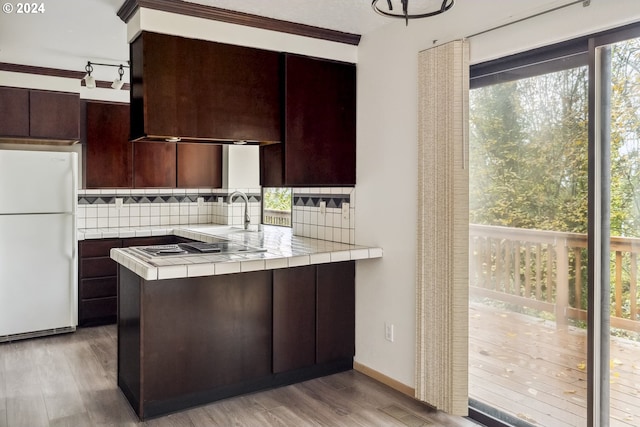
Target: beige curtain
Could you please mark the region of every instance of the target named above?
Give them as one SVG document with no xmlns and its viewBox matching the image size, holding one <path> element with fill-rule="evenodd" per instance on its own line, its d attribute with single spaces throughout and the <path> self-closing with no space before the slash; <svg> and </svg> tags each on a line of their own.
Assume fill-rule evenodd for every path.
<svg viewBox="0 0 640 427">
<path fill-rule="evenodd" d="M 451 414 L 466 415 L 468 410 L 468 164 L 468 127 L 469 49 L 467 40 L 459 40 L 419 53 L 419 148 L 417 298 L 416 398 Z"/>
</svg>

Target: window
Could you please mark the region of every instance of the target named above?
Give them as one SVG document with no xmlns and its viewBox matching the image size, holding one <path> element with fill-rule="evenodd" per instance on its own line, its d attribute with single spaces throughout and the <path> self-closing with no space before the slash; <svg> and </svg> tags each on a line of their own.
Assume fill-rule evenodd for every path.
<svg viewBox="0 0 640 427">
<path fill-rule="evenodd" d="M 634 366 L 640 358 L 640 314 L 638 308 L 638 254 L 640 250 L 640 213 L 638 195 L 640 183 L 640 25 L 633 26 L 475 66 L 471 68 L 470 119 L 470 301 L 469 382 L 471 414 L 480 420 L 486 415 L 507 425 L 599 426 L 638 426 L 640 397 L 630 384 L 640 384 L 640 372 Z"/>
<path fill-rule="evenodd" d="M 263 224 L 290 227 L 292 227 L 292 192 L 291 188 L 263 188 Z"/>
<path fill-rule="evenodd" d="M 469 387 L 472 404 L 517 425 L 523 422 L 539 425 L 562 427 L 586 425 L 586 385 L 587 335 L 584 312 L 587 294 L 586 268 L 588 183 L 587 176 L 588 132 L 587 124 L 588 75 L 587 65 L 475 88 L 470 94 L 470 355 Z"/>
</svg>

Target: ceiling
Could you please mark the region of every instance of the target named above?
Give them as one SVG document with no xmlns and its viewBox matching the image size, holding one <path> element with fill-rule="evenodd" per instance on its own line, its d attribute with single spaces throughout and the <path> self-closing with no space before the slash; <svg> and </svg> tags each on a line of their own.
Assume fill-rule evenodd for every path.
<svg viewBox="0 0 640 427">
<path fill-rule="evenodd" d="M 128 46 L 126 36 L 126 24 L 115 14 L 125 0 L 56 0 L 44 2 L 45 12 L 41 14 L 20 15 L 0 13 L 0 62 L 82 71 L 88 60 L 113 64 L 126 63 L 128 56 Z M 392 22 L 398 21 L 379 16 L 371 9 L 371 0 L 187 0 L 191 2 L 351 33 L 364 35 Z M 472 29 L 486 28 L 516 17 L 522 17 L 559 4 L 566 4 L 571 0 L 482 0 L 458 0 L 450 13 L 429 19 L 440 20 L 454 20 L 453 25 L 460 25 Z M 112 80 L 117 71 L 108 67 L 96 67 L 94 76 L 100 80 Z M 411 0 L 419 3 L 426 0 Z"/>
</svg>

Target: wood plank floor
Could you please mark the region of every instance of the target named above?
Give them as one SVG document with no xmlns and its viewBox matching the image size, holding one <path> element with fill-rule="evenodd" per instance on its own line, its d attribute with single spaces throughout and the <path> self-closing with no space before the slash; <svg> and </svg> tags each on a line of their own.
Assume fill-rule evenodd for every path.
<svg viewBox="0 0 640 427">
<path fill-rule="evenodd" d="M 116 384 L 116 326 L 79 329 L 76 333 L 9 343 L 0 344 L 0 427 L 78 427 L 145 426 L 164 427 L 229 426 L 241 427 L 324 426 L 353 427 L 382 426 L 396 427 L 417 426 L 469 427 L 477 425 L 471 421 L 437 412 L 355 371 L 346 372 L 294 385 L 224 400 L 215 403 L 140 423 Z"/>
<path fill-rule="evenodd" d="M 586 367 L 587 351 L 586 331 L 578 328 L 556 328 L 555 323 L 479 303 L 472 303 L 470 307 L 470 397 L 539 426 L 560 427 L 586 427 L 587 377 Z M 640 343 L 612 336 L 610 349 L 611 353 L 611 409 L 611 427 L 640 427 Z"/>
</svg>

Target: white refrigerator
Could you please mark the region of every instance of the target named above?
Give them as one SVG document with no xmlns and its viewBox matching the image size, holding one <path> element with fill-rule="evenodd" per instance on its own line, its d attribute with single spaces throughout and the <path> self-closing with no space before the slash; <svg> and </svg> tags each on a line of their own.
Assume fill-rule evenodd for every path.
<svg viewBox="0 0 640 427">
<path fill-rule="evenodd" d="M 0 342 L 64 332 L 74 331 L 77 324 L 77 241 L 76 222 L 78 161 L 77 153 L 61 152 L 0 150 Z"/>
</svg>

